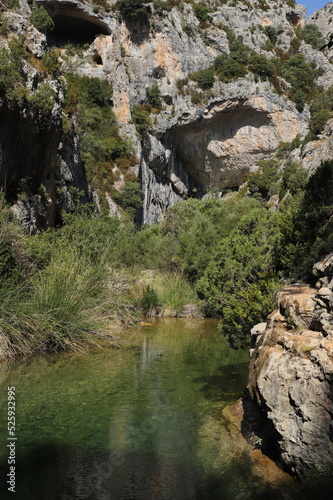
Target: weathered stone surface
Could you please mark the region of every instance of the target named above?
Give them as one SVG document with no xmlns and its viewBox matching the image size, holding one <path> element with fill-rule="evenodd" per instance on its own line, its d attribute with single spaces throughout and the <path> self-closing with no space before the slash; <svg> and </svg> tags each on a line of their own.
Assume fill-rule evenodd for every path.
<svg viewBox="0 0 333 500">
<path fill-rule="evenodd" d="M 295 285 L 283 288 L 277 295 L 278 310 L 273 312 L 268 318 L 265 327 L 261 323 L 251 330 L 256 337 L 256 342 L 251 352 L 248 388 L 253 399 L 262 409 L 271 427 L 273 436 L 282 461 L 291 471 L 298 475 L 306 474 L 309 469 L 316 468 L 323 469 L 333 458 L 332 424 L 333 412 L 332 390 L 333 386 L 333 327 L 331 275 L 332 271 L 332 254 L 315 264 L 314 268 L 321 279 L 325 276 L 330 284 L 317 290 L 304 285 Z"/>
<path fill-rule="evenodd" d="M 306 286 L 300 285 L 296 286 L 291 286 L 283 288 L 277 295 L 277 303 L 281 313 L 291 321 L 295 325 L 300 328 L 309 326 L 313 318 L 315 303 L 314 297 L 317 292 L 316 290 Z"/>
</svg>

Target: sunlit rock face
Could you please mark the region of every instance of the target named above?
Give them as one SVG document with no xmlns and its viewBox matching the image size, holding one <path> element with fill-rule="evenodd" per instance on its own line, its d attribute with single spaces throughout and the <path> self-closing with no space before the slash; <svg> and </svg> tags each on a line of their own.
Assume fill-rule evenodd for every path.
<svg viewBox="0 0 333 500">
<path fill-rule="evenodd" d="M 299 5 L 292 6 L 282 0 L 259 9 L 257 0 L 212 7 L 210 14 L 212 20 L 203 27 L 190 2 L 159 14 L 153 5 L 150 18 L 146 24 L 130 23 L 123 19 L 116 7 L 116 0 L 109 0 L 106 11 L 96 4 L 74 0 L 37 0 L 37 5 L 44 6 L 55 22 L 55 31 L 45 36 L 30 25 L 30 5 L 24 0 L 18 13 L 6 13 L 11 31 L 25 36 L 28 48 L 40 60 L 47 49 L 59 48 L 61 53 L 63 73 L 73 71 L 78 74 L 107 80 L 113 87 L 112 106 L 122 134 L 131 140 L 138 161 L 134 170 L 140 181 L 144 196 L 140 222 L 149 224 L 162 220 L 169 205 L 192 196 L 200 198 L 212 191 L 221 193 L 224 188 L 238 189 L 248 172 L 258 168 L 258 160 L 271 158 L 280 143 L 292 141 L 297 135 L 304 137 L 308 130 L 310 114 L 308 105 L 301 114 L 287 97 L 287 89 L 280 95 L 268 80 L 257 78 L 250 72 L 244 77 L 223 84 L 216 76 L 212 88 L 203 91 L 191 78 L 192 73 L 211 67 L 217 56 L 230 53 L 229 28 L 236 36 L 242 36 L 244 42 L 250 49 L 271 59 L 276 57 L 275 49 L 286 53 L 295 34 L 294 27 L 305 25 L 305 8 Z M 84 171 L 80 157 L 80 142 L 77 136 L 75 147 L 62 145 L 60 135 L 55 134 L 52 140 L 58 137 L 58 155 L 51 154 L 53 164 L 34 167 L 36 172 L 52 170 L 67 194 L 69 185 L 81 188 Z M 158 83 L 162 101 L 162 109 L 151 113 L 148 129 L 140 137 L 136 131 L 133 108 L 147 101 L 147 91 L 154 82 Z M 322 145 L 318 147 L 318 140 L 310 143 L 292 159 L 301 162 L 308 171 L 313 172 L 322 156 L 331 157 L 331 142 L 329 132 L 325 132 Z M 319 79 L 326 88 L 333 79 L 333 73 L 327 52 L 315 50 L 302 41 L 300 50 L 308 60 L 324 68 L 325 72 Z M 81 55 L 67 59 L 65 46 L 68 42 L 85 47 Z M 268 27 L 279 28 L 274 50 L 269 48 Z M 29 84 L 32 88 L 41 77 L 31 74 Z M 59 161 L 63 165 L 64 149 L 67 167 L 59 170 Z M 75 171 L 76 175 L 61 177 L 64 171 Z M 60 206 L 63 201 L 53 200 Z M 80 178 L 80 183 L 76 186 L 75 181 Z M 56 104 L 61 106 L 61 97 Z"/>
<path fill-rule="evenodd" d="M 333 298 L 333 256 L 330 255 L 314 266 L 314 272 L 319 278 L 315 289 L 305 285 L 289 286 L 280 291 L 277 297 L 278 309 L 268 317 L 266 325 L 259 325 L 252 330 L 254 347 L 251 352 L 251 358 L 249 374 L 249 391 L 268 421 L 281 461 L 294 473 L 299 476 L 306 475 L 312 468 L 323 469 L 333 460 L 333 402 L 332 398 L 333 380 L 333 316 L 332 312 Z"/>
<path fill-rule="evenodd" d="M 179 117 L 177 124 L 147 140 L 144 149 L 143 185 L 150 198 L 146 197 L 145 217 L 144 222 L 149 223 L 157 221 L 174 198 L 195 193 L 202 196 L 214 187 L 220 190 L 226 187 L 234 188 L 240 186 L 251 166 L 261 159 L 268 158 L 281 142 L 286 142 L 304 132 L 307 126 L 307 120 L 295 110 L 294 106 L 275 95 L 264 92 L 260 94 L 242 95 L 228 99 L 215 99 L 203 110 L 184 113 Z M 152 192 L 155 192 L 155 207 L 159 207 L 155 214 L 151 212 Z M 147 171 L 148 167 L 153 172 L 149 175 Z M 249 93 L 252 87 L 248 86 Z"/>
</svg>

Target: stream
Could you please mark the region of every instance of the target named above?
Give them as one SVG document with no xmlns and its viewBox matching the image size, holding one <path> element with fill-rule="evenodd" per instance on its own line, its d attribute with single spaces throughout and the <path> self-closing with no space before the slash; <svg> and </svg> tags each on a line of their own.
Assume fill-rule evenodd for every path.
<svg viewBox="0 0 333 500">
<path fill-rule="evenodd" d="M 231 350 L 218 330 L 215 320 L 166 320 L 134 329 L 126 337 L 131 346 L 120 349 L 94 349 L 84 354 L 62 353 L 0 364 L 0 449 L 0 499 L 36 500 L 232 500 L 282 498 L 278 491 L 266 488 L 260 477 L 255 476 L 248 452 L 237 446 L 222 411 L 225 407 L 236 402 L 246 386 L 248 363 L 248 352 Z M 15 387 L 16 410 L 15 449 L 15 495 L 8 491 L 8 459 L 10 451 L 7 426 L 7 387 Z"/>
</svg>

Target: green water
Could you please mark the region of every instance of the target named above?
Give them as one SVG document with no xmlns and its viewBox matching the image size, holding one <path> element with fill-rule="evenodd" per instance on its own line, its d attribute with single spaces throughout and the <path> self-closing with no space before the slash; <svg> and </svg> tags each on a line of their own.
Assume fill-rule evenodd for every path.
<svg viewBox="0 0 333 500">
<path fill-rule="evenodd" d="M 134 347 L 119 350 L 104 349 L 81 355 L 65 354 L 40 357 L 2 365 L 0 372 L 1 419 L 0 423 L 1 497 L 27 500 L 191 500 L 253 498 L 251 491 L 251 469 L 247 456 L 235 456 L 223 422 L 222 410 L 225 405 L 235 401 L 242 393 L 246 384 L 248 357 L 246 352 L 229 350 L 214 321 L 194 321 L 174 320 L 136 329 L 129 338 Z M 16 387 L 16 494 L 8 492 L 6 482 L 8 450 L 6 446 L 8 434 L 6 430 L 7 387 Z"/>
</svg>

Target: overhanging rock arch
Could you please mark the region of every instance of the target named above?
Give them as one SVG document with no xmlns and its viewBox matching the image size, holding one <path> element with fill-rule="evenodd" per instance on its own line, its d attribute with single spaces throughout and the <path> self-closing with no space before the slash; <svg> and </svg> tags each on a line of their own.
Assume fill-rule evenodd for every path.
<svg viewBox="0 0 333 500">
<path fill-rule="evenodd" d="M 94 14 L 92 7 L 88 4 L 84 4 L 67 0 L 37 0 L 36 5 L 44 7 L 55 22 L 55 28 L 51 35 L 56 41 L 62 41 L 89 42 L 91 43 L 98 34 L 111 35 L 111 30 L 107 23 Z"/>
</svg>

